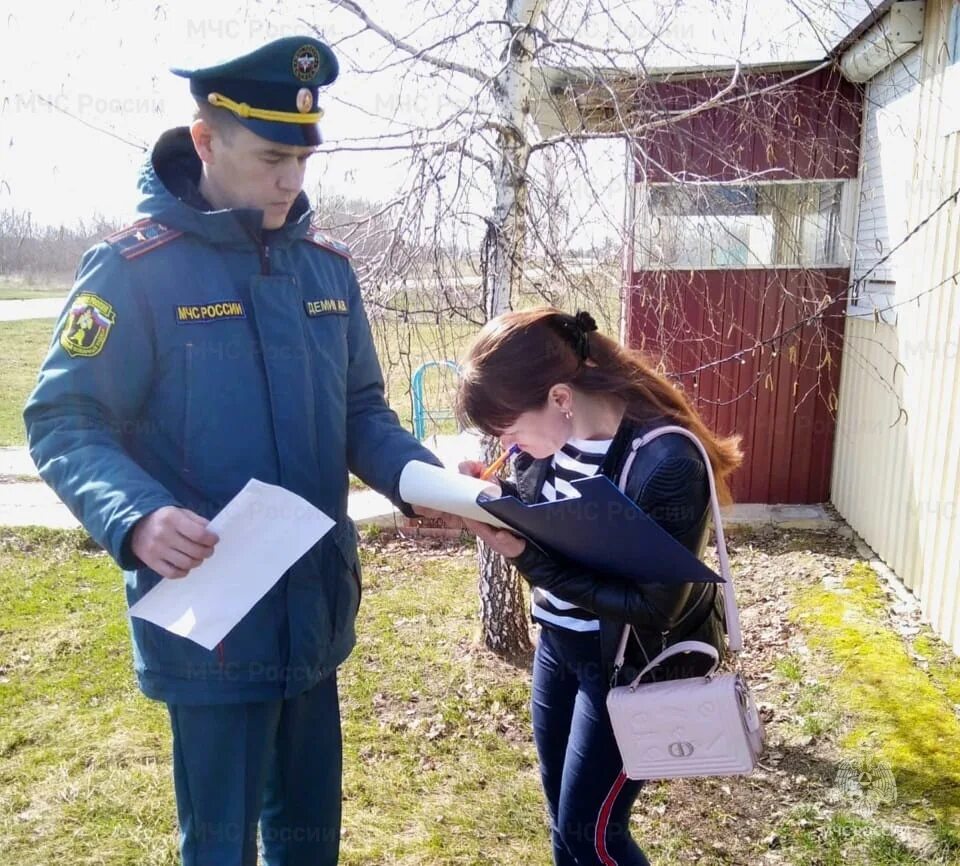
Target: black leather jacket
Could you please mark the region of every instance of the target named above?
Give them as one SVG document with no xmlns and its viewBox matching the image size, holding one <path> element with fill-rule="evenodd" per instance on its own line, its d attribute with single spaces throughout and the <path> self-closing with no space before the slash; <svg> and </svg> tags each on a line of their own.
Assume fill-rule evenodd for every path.
<svg viewBox="0 0 960 866">
<path fill-rule="evenodd" d="M 664 648 L 681 640 L 701 640 L 724 652 L 722 592 L 717 584 L 694 583 L 660 584 L 633 582 L 596 574 L 572 562 L 553 557 L 529 542 L 523 553 L 510 561 L 529 583 L 596 614 L 600 620 L 601 658 L 608 676 L 612 675 L 617 646 L 625 623 L 633 625 L 642 645 L 631 638 L 620 682 L 637 672 Z M 702 556 L 708 534 L 710 510 L 709 479 L 701 456 L 694 444 L 681 435 L 665 434 L 639 449 L 629 472 L 624 491 L 641 509 L 698 557 Z M 621 424 L 599 471 L 617 484 L 635 438 L 669 422 L 659 419 L 639 425 L 626 420 Z M 505 488 L 526 503 L 537 502 L 551 459 L 535 459 L 522 452 L 515 460 L 515 489 Z M 644 680 L 651 680 L 700 675 L 709 667 L 709 659 L 697 653 L 672 657 Z"/>
</svg>

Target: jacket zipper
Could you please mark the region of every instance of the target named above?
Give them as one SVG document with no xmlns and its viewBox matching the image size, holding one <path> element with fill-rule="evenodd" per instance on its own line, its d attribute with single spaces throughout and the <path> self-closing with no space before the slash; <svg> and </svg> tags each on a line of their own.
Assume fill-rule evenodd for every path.
<svg viewBox="0 0 960 866">
<path fill-rule="evenodd" d="M 268 244 L 261 244 L 260 249 L 261 275 L 270 275 L 271 271 L 270 258 L 270 248 Z"/>
<path fill-rule="evenodd" d="M 704 583 L 701 587 L 700 593 L 696 600 L 681 617 L 677 620 L 669 631 L 676 629 L 679 625 L 689 618 L 698 607 L 706 593 L 710 587 L 710 583 Z"/>
<path fill-rule="evenodd" d="M 261 267 L 261 275 L 270 275 L 270 248 L 268 244 L 261 244 L 259 248 Z M 223 643 L 222 641 L 217 644 L 216 649 L 219 665 L 222 670 L 225 662 L 225 655 Z"/>
<path fill-rule="evenodd" d="M 184 475 L 190 475 L 190 427 L 192 408 L 192 401 L 191 397 L 193 389 L 192 378 L 193 342 L 186 342 L 185 375 L 186 380 L 184 384 L 185 399 L 183 441 L 182 470 Z"/>
<path fill-rule="evenodd" d="M 697 610 L 705 594 L 709 588 L 709 584 L 703 584 L 699 595 L 696 600 L 672 627 L 660 632 L 661 642 L 661 653 L 667 649 L 667 639 L 670 633 L 676 629 Z M 643 652 L 642 644 L 639 639 L 639 635 L 636 636 Z M 646 654 L 644 650 L 644 656 L 646 659 Z M 621 491 L 626 495 L 625 490 Z M 616 678 L 616 671 L 613 677 Z M 613 447 L 613 443 L 611 443 L 611 448 Z M 609 457 L 609 451 L 607 456 Z"/>
<path fill-rule="evenodd" d="M 269 243 L 264 243 L 258 239 L 258 247 L 261 269 L 261 276 L 271 276 L 271 251 Z M 224 663 L 223 644 L 217 645 L 220 655 L 221 668 Z M 276 435 L 274 432 L 274 439 L 276 443 Z M 262 357 L 261 358 L 261 363 L 265 363 Z M 274 448 L 279 448 L 276 444 Z"/>
<path fill-rule="evenodd" d="M 710 584 L 703 584 L 700 593 L 695 602 L 690 605 L 685 613 L 675 622 L 671 628 L 661 631 L 661 652 L 667 649 L 667 638 L 670 633 L 674 631 L 697 610 L 705 595 L 709 588 Z"/>
<path fill-rule="evenodd" d="M 691 616 L 695 610 L 697 610 L 704 596 L 709 589 L 710 584 L 704 584 L 697 599 L 671 628 L 664 630 L 660 632 L 661 642 L 661 648 L 660 652 L 664 652 L 668 648 L 667 639 L 671 632 L 678 628 L 678 626 Z M 641 652 L 648 665 L 651 661 L 644 648 L 640 635 L 634 626 L 631 630 Z M 617 679 L 622 666 L 615 665 L 613 671 L 610 682 L 611 688 L 616 685 Z"/>
</svg>

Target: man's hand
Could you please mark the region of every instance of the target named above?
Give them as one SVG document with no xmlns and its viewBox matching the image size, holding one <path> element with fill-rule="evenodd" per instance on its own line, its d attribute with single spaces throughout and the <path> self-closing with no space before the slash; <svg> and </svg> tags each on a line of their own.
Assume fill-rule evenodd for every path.
<svg viewBox="0 0 960 866">
<path fill-rule="evenodd" d="M 131 549 L 135 556 L 149 568 L 166 578 L 181 578 L 212 555 L 219 537 L 207 529 L 209 521 L 189 510 L 173 506 L 165 506 L 151 513 L 136 523 L 132 531 Z"/>
</svg>

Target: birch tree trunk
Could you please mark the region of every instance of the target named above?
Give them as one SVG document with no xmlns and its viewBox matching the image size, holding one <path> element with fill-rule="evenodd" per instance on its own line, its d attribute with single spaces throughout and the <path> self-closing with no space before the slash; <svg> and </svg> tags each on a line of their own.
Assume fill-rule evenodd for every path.
<svg viewBox="0 0 960 866">
<path fill-rule="evenodd" d="M 489 319 L 509 310 L 514 292 L 518 289 L 522 271 L 527 213 L 527 164 L 530 154 L 530 142 L 527 134 L 530 82 L 534 43 L 529 27 L 536 24 L 544 10 L 547 0 L 507 0 L 504 17 L 512 24 L 512 34 L 505 51 L 504 66 L 493 84 L 499 152 L 494 174 L 496 197 L 493 215 L 488 224 L 481 261 L 486 314 Z M 520 656 L 530 651 L 528 616 L 518 575 L 502 556 L 479 544 L 479 592 L 485 645 L 502 656 Z M 485 441 L 485 460 L 493 459 L 498 451 L 495 441 Z"/>
</svg>

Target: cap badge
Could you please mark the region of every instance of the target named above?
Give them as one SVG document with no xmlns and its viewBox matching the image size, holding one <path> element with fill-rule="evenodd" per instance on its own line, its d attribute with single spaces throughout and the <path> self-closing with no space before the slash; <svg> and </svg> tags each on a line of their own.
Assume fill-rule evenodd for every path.
<svg viewBox="0 0 960 866">
<path fill-rule="evenodd" d="M 312 45 L 306 44 L 300 48 L 294 53 L 293 60 L 293 72 L 295 76 L 299 81 L 306 82 L 311 81 L 316 75 L 319 69 L 320 63 L 320 55 L 318 49 Z"/>
<path fill-rule="evenodd" d="M 304 87 L 297 92 L 296 99 L 296 107 L 299 112 L 305 114 L 310 112 L 313 106 L 313 96 L 311 90 L 308 88 Z"/>
</svg>

